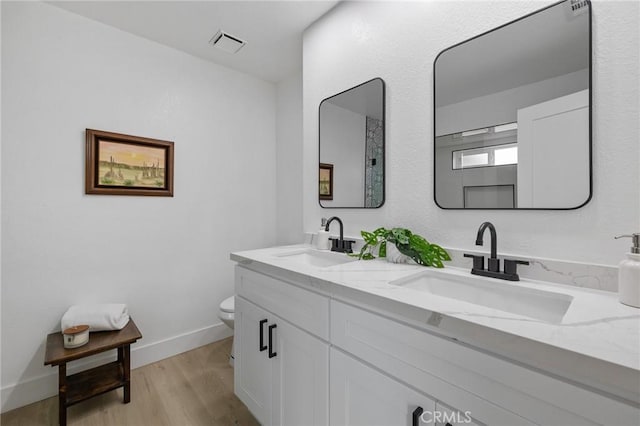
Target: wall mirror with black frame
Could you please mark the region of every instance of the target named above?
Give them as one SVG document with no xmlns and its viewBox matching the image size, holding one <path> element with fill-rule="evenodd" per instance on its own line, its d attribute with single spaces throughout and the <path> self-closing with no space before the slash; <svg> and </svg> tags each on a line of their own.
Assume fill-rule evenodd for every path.
<svg viewBox="0 0 640 426">
<path fill-rule="evenodd" d="M 437 206 L 446 209 L 576 209 L 590 201 L 592 190 L 591 139 L 591 7 L 589 1 L 572 2 L 568 0 L 559 2 L 442 51 L 434 61 L 434 196 Z"/>
<path fill-rule="evenodd" d="M 376 78 L 322 100 L 319 107 L 319 203 L 324 208 L 378 208 L 383 205 L 385 198 L 385 84 L 382 79 Z"/>
</svg>

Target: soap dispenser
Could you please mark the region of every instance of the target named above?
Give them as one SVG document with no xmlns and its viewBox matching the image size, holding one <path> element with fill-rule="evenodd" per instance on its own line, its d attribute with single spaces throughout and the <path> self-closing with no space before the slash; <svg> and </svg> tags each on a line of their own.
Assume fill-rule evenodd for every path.
<svg viewBox="0 0 640 426">
<path fill-rule="evenodd" d="M 326 230 L 327 219 L 322 217 L 321 222 L 321 227 L 318 231 L 317 236 L 317 241 L 316 245 L 317 249 L 322 250 L 330 250 L 330 242 L 329 238 L 330 232 Z"/>
<path fill-rule="evenodd" d="M 615 237 L 615 239 L 626 237 L 632 238 L 632 246 L 629 253 L 627 253 L 627 259 L 623 260 L 619 265 L 618 278 L 618 289 L 620 302 L 627 305 L 640 308 L 640 233 L 636 233 L 629 235 L 623 235 Z"/>
</svg>

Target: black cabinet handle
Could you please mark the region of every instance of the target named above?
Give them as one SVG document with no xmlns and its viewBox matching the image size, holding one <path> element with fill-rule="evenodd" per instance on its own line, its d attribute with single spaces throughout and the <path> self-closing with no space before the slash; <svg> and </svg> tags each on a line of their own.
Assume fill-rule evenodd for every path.
<svg viewBox="0 0 640 426">
<path fill-rule="evenodd" d="M 412 416 L 412 426 L 419 426 L 420 420 L 420 418 L 424 411 L 422 407 L 419 406 L 413 411 Z"/>
<path fill-rule="evenodd" d="M 264 319 L 259 322 L 259 351 L 263 351 L 267 349 L 267 347 L 264 343 L 264 325 L 269 320 L 265 319 Z"/>
<path fill-rule="evenodd" d="M 277 353 L 273 351 L 273 330 L 278 326 L 275 324 L 273 324 L 268 327 L 268 340 L 269 350 L 268 357 L 271 358 L 276 357 Z"/>
</svg>

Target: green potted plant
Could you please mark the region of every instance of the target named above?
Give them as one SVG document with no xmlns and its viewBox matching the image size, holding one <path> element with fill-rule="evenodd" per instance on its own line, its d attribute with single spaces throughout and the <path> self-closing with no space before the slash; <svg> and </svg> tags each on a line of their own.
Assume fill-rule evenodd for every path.
<svg viewBox="0 0 640 426">
<path fill-rule="evenodd" d="M 360 259 L 367 260 L 375 258 L 374 252 L 377 247 L 378 257 L 385 258 L 389 255 L 388 260 L 398 263 L 403 261 L 402 257 L 392 253 L 396 248 L 403 255 L 421 265 L 442 268 L 444 267 L 443 261 L 447 261 L 451 260 L 450 256 L 447 251 L 438 245 L 431 243 L 421 236 L 413 233 L 409 230 L 405 228 L 396 228 L 388 229 L 381 227 L 372 232 L 360 231 L 365 243 L 359 254 L 353 254 Z"/>
</svg>

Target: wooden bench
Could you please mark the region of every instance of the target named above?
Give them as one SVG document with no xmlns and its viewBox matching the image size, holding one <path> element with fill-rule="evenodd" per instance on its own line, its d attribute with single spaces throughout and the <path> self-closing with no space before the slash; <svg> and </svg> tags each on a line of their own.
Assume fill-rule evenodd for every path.
<svg viewBox="0 0 640 426">
<path fill-rule="evenodd" d="M 65 349 L 63 343 L 63 336 L 61 332 L 49 334 L 47 340 L 44 365 L 58 366 L 59 372 L 59 422 L 61 426 L 66 426 L 67 417 L 66 412 L 67 407 L 101 394 L 123 387 L 124 391 L 123 403 L 130 403 L 130 345 L 143 337 L 132 319 L 128 323 L 122 330 L 94 332 L 90 333 L 89 342 L 83 346 L 77 348 Z M 117 361 L 112 362 L 68 376 L 66 372 L 68 362 L 77 360 L 113 349 L 117 349 Z"/>
</svg>

